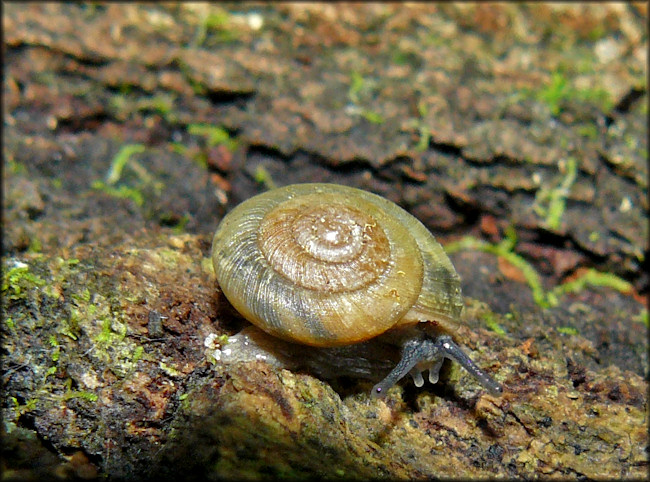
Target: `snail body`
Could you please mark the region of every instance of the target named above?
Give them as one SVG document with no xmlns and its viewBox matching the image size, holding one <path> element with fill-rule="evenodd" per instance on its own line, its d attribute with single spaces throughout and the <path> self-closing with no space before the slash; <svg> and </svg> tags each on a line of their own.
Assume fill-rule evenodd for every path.
<svg viewBox="0 0 650 482">
<path fill-rule="evenodd" d="M 373 395 L 379 396 L 410 371 L 418 387 L 423 383 L 421 372 L 427 368 L 434 384 L 444 357 L 457 360 L 494 394 L 500 392 L 500 387 L 470 361 L 452 339 L 463 306 L 459 278 L 442 247 L 420 222 L 397 205 L 375 194 L 349 187 L 331 184 L 298 184 L 268 191 L 247 200 L 233 209 L 219 224 L 213 240 L 212 257 L 218 283 L 228 300 L 243 316 L 267 335 L 246 336 L 245 345 L 265 346 L 267 351 L 273 351 L 273 338 L 290 343 L 276 342 L 286 351 L 297 345 L 309 345 L 310 355 L 303 357 L 318 372 L 327 373 L 326 365 L 333 365 L 335 374 L 351 373 L 372 378 L 374 366 L 386 366 L 386 345 L 399 346 L 399 362 L 386 378 L 373 388 Z M 348 361 L 340 363 L 332 358 L 338 356 Z"/>
</svg>

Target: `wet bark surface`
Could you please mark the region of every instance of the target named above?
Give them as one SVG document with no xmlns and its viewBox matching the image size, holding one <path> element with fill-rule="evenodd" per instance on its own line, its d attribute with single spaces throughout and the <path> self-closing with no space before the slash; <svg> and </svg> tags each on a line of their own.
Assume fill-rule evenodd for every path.
<svg viewBox="0 0 650 482">
<path fill-rule="evenodd" d="M 193 476 L 198 478 L 323 477 L 331 478 L 500 477 L 643 477 L 647 470 L 647 295 L 648 291 L 647 26 L 647 5 L 440 5 L 182 4 L 177 6 L 26 4 L 4 5 L 3 322 L 3 468 L 10 477 Z M 267 188 L 296 182 L 337 182 L 373 191 L 395 201 L 421 220 L 446 247 L 462 279 L 467 304 L 458 341 L 507 388 L 500 399 L 485 394 L 462 370 L 449 365 L 440 384 L 417 389 L 405 381 L 383 401 L 369 400 L 367 382 L 352 380 L 323 381 L 306 373 L 275 369 L 261 362 L 234 366 L 215 365 L 205 353 L 204 341 L 212 334 L 233 334 L 246 324 L 221 297 L 209 263 L 210 236 L 222 215 L 236 203 Z"/>
</svg>

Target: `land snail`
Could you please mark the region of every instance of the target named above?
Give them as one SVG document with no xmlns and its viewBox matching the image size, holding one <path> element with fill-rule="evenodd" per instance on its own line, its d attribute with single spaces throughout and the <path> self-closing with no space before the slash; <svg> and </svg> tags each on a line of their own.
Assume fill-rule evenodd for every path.
<svg viewBox="0 0 650 482">
<path fill-rule="evenodd" d="M 346 186 L 314 183 L 290 185 L 257 195 L 236 206 L 219 224 L 213 239 L 212 258 L 217 280 L 227 299 L 240 314 L 254 325 L 231 337 L 229 343 L 216 352 L 215 357 L 225 362 L 250 359 L 260 359 L 289 368 L 304 366 L 325 377 L 344 375 L 378 379 L 383 371 L 389 373 L 372 388 L 372 396 L 381 397 L 404 376 L 410 374 L 418 388 L 424 384 L 422 373 L 428 369 L 430 383 L 436 383 L 444 358 L 456 361 L 493 395 L 501 394 L 502 388 L 470 359 L 453 340 L 463 305 L 459 277 L 442 247 L 417 219 L 395 204 L 375 194 Z"/>
</svg>

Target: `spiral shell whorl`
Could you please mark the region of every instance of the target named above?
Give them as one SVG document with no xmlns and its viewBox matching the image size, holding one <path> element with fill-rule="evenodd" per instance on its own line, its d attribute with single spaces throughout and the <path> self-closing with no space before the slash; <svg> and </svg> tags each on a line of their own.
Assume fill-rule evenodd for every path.
<svg viewBox="0 0 650 482">
<path fill-rule="evenodd" d="M 387 269 L 390 259 L 390 245 L 385 233 L 372 217 L 351 206 L 337 202 L 334 196 L 322 195 L 308 195 L 286 201 L 268 213 L 262 221 L 260 227 L 259 242 L 262 253 L 273 269 L 296 285 L 314 290 L 333 292 L 352 291 L 372 283 Z"/>
</svg>

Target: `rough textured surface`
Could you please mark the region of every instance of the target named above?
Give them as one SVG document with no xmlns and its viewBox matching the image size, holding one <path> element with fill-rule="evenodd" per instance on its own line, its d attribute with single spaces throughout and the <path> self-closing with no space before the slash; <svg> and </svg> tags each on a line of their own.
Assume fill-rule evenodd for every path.
<svg viewBox="0 0 650 482">
<path fill-rule="evenodd" d="M 168 239 L 148 238 L 132 244 L 94 251 L 78 248 L 70 259 L 35 257 L 27 263 L 32 279 L 22 276 L 20 295 L 11 294 L 7 312 L 13 325 L 5 330 L 6 439 L 13 441 L 29 426 L 47 440 L 48 447 L 69 458 L 81 450 L 94 470 L 126 478 L 151 471 L 151 463 L 164 476 L 195 474 L 196 478 L 267 476 L 383 477 L 490 476 L 527 477 L 537 475 L 604 477 L 642 477 L 647 463 L 646 384 L 638 373 L 598 362 L 598 352 L 587 339 L 577 335 L 556 335 L 548 328 L 557 322 L 552 312 L 529 317 L 500 317 L 481 303 L 468 299 L 464 329 L 458 337 L 478 363 L 494 374 L 507 390 L 500 399 L 486 395 L 474 380 L 456 366 L 449 366 L 441 384 L 418 391 L 408 381 L 392 391 L 385 401 L 369 400 L 370 381 L 334 380 L 331 385 L 309 375 L 274 369 L 261 362 L 231 366 L 211 365 L 203 352 L 203 340 L 218 329 L 211 320 L 233 318 L 226 307 L 217 305 L 208 260 L 201 261 L 204 246 L 192 236 L 179 236 Z M 496 321 L 507 334 L 497 334 L 480 326 L 488 317 Z M 20 451 L 13 443 L 4 448 L 14 464 Z M 70 471 L 69 462 L 52 470 Z"/>
<path fill-rule="evenodd" d="M 647 474 L 647 310 L 648 289 L 647 12 L 646 4 L 356 5 L 273 4 L 83 5 L 6 3 L 4 7 L 3 268 L 2 467 L 5 478 L 139 477 L 143 474 L 216 478 L 324 477 L 329 478 L 503 477 L 640 478 Z M 385 401 L 369 400 L 370 382 L 319 379 L 257 363 L 228 367 L 209 362 L 202 343 L 209 334 L 233 334 L 245 324 L 220 297 L 208 261 L 211 235 L 219 218 L 233 204 L 269 186 L 303 182 L 336 182 L 369 189 L 399 203 L 423 221 L 449 250 L 468 297 L 460 343 L 508 389 L 502 398 L 489 397 L 458 367 L 449 365 L 439 385 L 416 389 L 409 381 L 392 390 Z"/>
</svg>

